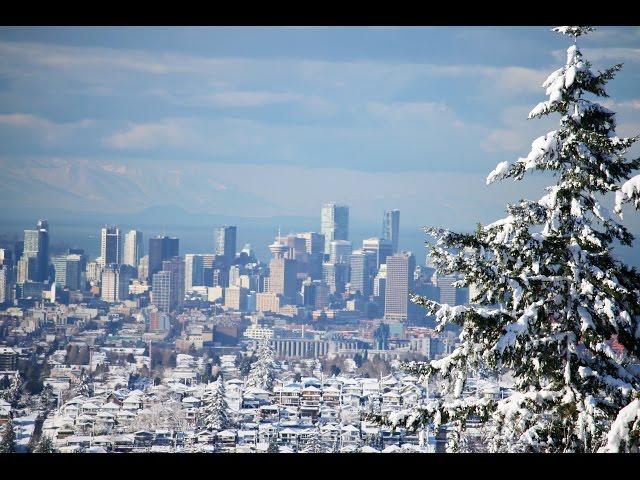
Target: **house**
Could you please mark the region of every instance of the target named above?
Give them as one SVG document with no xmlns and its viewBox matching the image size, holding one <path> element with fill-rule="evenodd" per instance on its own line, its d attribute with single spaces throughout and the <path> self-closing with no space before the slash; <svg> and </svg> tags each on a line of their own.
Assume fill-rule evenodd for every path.
<svg viewBox="0 0 640 480">
<path fill-rule="evenodd" d="M 174 433 L 172 430 L 160 429 L 156 429 L 154 433 L 153 442 L 153 446 L 174 446 Z"/>
<path fill-rule="evenodd" d="M 322 389 L 322 401 L 323 405 L 330 407 L 336 407 L 340 406 L 341 398 L 341 393 L 339 389 L 333 386 L 329 386 Z"/>
<path fill-rule="evenodd" d="M 144 430 L 134 432 L 134 446 L 139 447 L 150 447 L 153 443 L 154 434 L 152 432 Z"/>
<path fill-rule="evenodd" d="M 330 445 L 332 445 L 339 441 L 340 435 L 340 428 L 337 424 L 333 423 L 328 423 L 320 427 L 321 437 L 322 441 Z"/>
<path fill-rule="evenodd" d="M 392 408 L 399 407 L 402 403 L 401 395 L 395 390 L 390 390 L 382 395 L 382 402 L 383 408 Z"/>
<path fill-rule="evenodd" d="M 300 405 L 302 406 L 319 407 L 322 395 L 322 391 L 317 387 L 311 385 L 302 389 L 300 397 Z"/>
<path fill-rule="evenodd" d="M 198 444 L 211 444 L 215 443 L 216 438 L 216 434 L 215 433 L 208 430 L 202 430 L 195 435 L 195 439 Z"/>
<path fill-rule="evenodd" d="M 256 445 L 258 438 L 258 431 L 255 429 L 250 429 L 248 430 L 238 430 L 237 435 L 238 441 L 238 445 Z"/>
<path fill-rule="evenodd" d="M 268 444 L 273 441 L 277 441 L 278 437 L 278 428 L 276 424 L 270 423 L 262 423 L 258 425 L 258 439 L 260 443 Z"/>
<path fill-rule="evenodd" d="M 282 387 L 274 388 L 274 399 L 277 404 L 286 407 L 292 406 L 297 407 L 300 405 L 300 390 L 299 386 L 294 386 L 288 385 Z"/>
<path fill-rule="evenodd" d="M 217 439 L 223 451 L 234 451 L 235 447 L 237 435 L 235 430 L 225 430 L 217 433 Z"/>
<path fill-rule="evenodd" d="M 359 443 L 361 438 L 360 435 L 360 429 L 350 424 L 342 427 L 341 432 L 341 441 L 342 445 L 355 445 Z"/>
<path fill-rule="evenodd" d="M 135 436 L 132 434 L 122 434 L 118 435 L 114 438 L 113 445 L 113 450 L 117 452 L 124 452 L 122 453 L 130 452 L 133 450 L 135 443 Z"/>
</svg>

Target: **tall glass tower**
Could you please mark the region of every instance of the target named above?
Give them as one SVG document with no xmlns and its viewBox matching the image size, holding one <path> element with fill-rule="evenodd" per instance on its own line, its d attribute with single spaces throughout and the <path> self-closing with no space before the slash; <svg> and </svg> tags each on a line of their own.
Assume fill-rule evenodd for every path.
<svg viewBox="0 0 640 480">
<path fill-rule="evenodd" d="M 321 215 L 321 232 L 325 237 L 324 253 L 329 255 L 331 242 L 335 240 L 348 240 L 349 206 L 339 205 L 332 203 L 328 203 L 322 206 Z"/>
<path fill-rule="evenodd" d="M 392 210 L 388 210 L 384 212 L 382 234 L 382 238 L 390 241 L 392 245 L 393 252 L 394 254 L 398 252 L 399 223 L 400 217 L 400 211 L 396 209 Z"/>
</svg>

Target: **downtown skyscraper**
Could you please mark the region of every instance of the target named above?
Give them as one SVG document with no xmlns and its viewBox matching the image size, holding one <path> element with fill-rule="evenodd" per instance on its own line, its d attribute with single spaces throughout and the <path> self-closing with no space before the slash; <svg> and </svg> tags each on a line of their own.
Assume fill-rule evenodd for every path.
<svg viewBox="0 0 640 480">
<path fill-rule="evenodd" d="M 124 241 L 124 253 L 122 261 L 123 264 L 137 268 L 141 258 L 144 256 L 144 252 L 143 233 L 137 230 L 131 230 L 125 234 Z"/>
<path fill-rule="evenodd" d="M 118 265 L 122 263 L 122 235 L 120 229 L 114 226 L 109 227 L 105 227 L 101 229 L 100 258 L 100 265 L 103 267 L 113 264 Z"/>
<path fill-rule="evenodd" d="M 413 283 L 413 278 L 415 267 L 415 258 L 413 254 L 409 252 L 405 252 L 387 257 L 386 262 L 386 271 L 385 299 L 384 316 L 385 320 L 400 321 L 405 321 L 409 318 L 410 314 L 409 290 Z"/>
<path fill-rule="evenodd" d="M 390 241 L 392 245 L 393 252 L 394 254 L 398 252 L 399 228 L 400 212 L 397 208 L 393 210 L 388 210 L 384 212 L 382 232 L 382 238 Z"/>
<path fill-rule="evenodd" d="M 235 259 L 236 251 L 236 238 L 237 230 L 236 226 L 223 226 L 215 229 L 214 242 L 215 240 L 215 254 L 224 258 L 224 262 L 226 266 L 230 266 Z"/>
<path fill-rule="evenodd" d="M 323 205 L 321 212 L 321 232 L 325 238 L 324 254 L 330 254 L 330 243 L 335 240 L 348 240 L 349 226 L 349 206 L 339 205 L 331 202 Z"/>
<path fill-rule="evenodd" d="M 179 256 L 179 239 L 163 235 L 155 237 L 149 239 L 148 264 L 148 279 L 152 280 L 154 274 L 157 273 L 163 269 L 162 261 Z"/>
<path fill-rule="evenodd" d="M 36 229 L 28 229 L 24 230 L 24 248 L 22 256 L 24 260 L 23 263 L 30 264 L 28 271 L 26 280 L 38 282 L 43 282 L 47 280 L 49 275 L 49 229 L 47 220 L 41 220 L 37 221 Z M 29 261 L 30 257 L 35 260 Z"/>
</svg>

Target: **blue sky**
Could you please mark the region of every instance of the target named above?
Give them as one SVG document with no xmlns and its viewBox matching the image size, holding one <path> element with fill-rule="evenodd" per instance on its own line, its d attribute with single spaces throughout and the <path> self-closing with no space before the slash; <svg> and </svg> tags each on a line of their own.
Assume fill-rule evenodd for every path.
<svg viewBox="0 0 640 480">
<path fill-rule="evenodd" d="M 558 119 L 526 120 L 527 113 L 545 96 L 541 84 L 550 72 L 563 65 L 568 38 L 550 32 L 551 27 L 309 28 L 0 28 L 0 201 L 11 209 L 56 207 L 81 211 L 132 211 L 172 203 L 194 213 L 258 216 L 287 215 L 318 217 L 321 203 L 332 200 L 351 204 L 353 221 L 371 222 L 376 235 L 384 208 L 400 208 L 405 229 L 430 223 L 469 230 L 478 221 L 489 222 L 503 215 L 506 202 L 541 194 L 546 179 L 537 177 L 485 187 L 484 179 L 498 162 L 525 157 L 534 138 L 554 128 Z M 579 43 L 596 68 L 623 61 L 625 69 L 610 84 L 608 105 L 618 112 L 619 135 L 640 134 L 640 28 L 602 27 Z M 640 222 L 632 214 L 626 216 L 634 234 L 640 232 Z"/>
</svg>

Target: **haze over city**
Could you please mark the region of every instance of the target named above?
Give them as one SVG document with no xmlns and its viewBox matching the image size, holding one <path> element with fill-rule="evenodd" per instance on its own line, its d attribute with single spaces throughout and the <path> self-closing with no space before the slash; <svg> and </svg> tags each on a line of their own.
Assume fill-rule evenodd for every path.
<svg viewBox="0 0 640 480">
<path fill-rule="evenodd" d="M 0 180 L 1 221 L 15 234 L 38 218 L 51 218 L 63 240 L 96 252 L 87 237 L 108 222 L 182 235 L 182 227 L 199 227 L 185 245 L 202 250 L 211 240 L 209 229 L 220 223 L 239 224 L 241 241 L 255 244 L 262 258 L 269 254 L 261 247 L 281 225 L 283 232 L 316 228 L 322 203 L 333 200 L 350 205 L 353 230 L 377 232 L 384 209 L 402 209 L 404 246 L 422 256 L 422 225 L 443 226 L 470 232 L 478 222 L 489 223 L 503 215 L 505 202 L 538 197 L 547 179 L 542 177 L 485 186 L 485 176 L 500 161 L 512 161 L 527 154 L 531 141 L 553 127 L 556 118 L 526 120 L 529 109 L 545 94 L 541 82 L 564 55 L 564 39 L 549 35 L 547 27 L 279 28 L 3 28 L 0 32 L 0 163 L 3 173 Z M 617 112 L 620 135 L 629 135 L 640 130 L 640 110 L 636 87 L 640 78 L 639 35 L 637 28 L 603 27 L 584 39 L 584 50 L 596 68 L 624 61 L 626 74 L 610 84 L 611 105 Z M 638 217 L 629 214 L 627 224 L 633 233 L 640 233 Z M 633 251 L 621 253 L 636 265 L 640 260 Z M 163 220 L 140 226 L 140 220 L 157 216 Z M 250 220 L 256 217 L 273 217 L 269 222 Z M 148 207 L 162 214 L 147 216 Z M 129 223 L 125 215 L 140 213 Z"/>
</svg>

